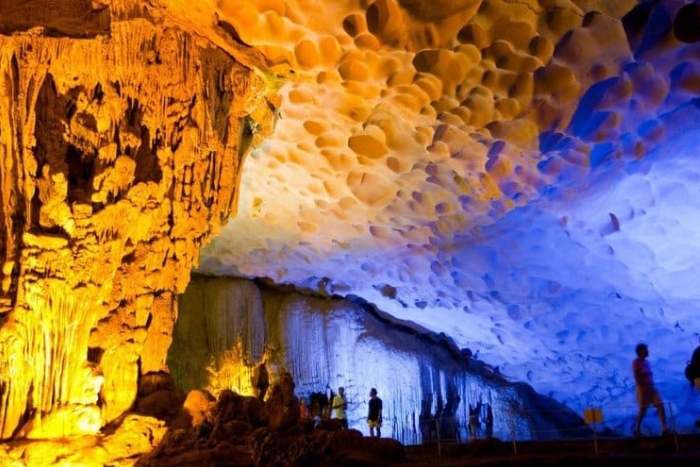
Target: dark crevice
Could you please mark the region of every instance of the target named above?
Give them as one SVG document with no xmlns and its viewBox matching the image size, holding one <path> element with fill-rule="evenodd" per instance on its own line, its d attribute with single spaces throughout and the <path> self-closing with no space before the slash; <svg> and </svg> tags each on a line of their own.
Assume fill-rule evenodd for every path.
<svg viewBox="0 0 700 467">
<path fill-rule="evenodd" d="M 97 83 L 92 93 L 92 99 L 98 102 L 99 103 L 101 103 L 104 96 L 104 92 L 101 83 Z"/>
<path fill-rule="evenodd" d="M 675 37 L 680 41 L 686 43 L 691 43 L 700 42 L 700 4 L 696 3 L 688 4 L 681 7 L 674 18 L 673 27 Z"/>
<path fill-rule="evenodd" d="M 96 155 L 93 153 L 86 153 L 69 143 L 66 153 L 66 162 L 68 166 L 68 191 L 67 196 L 69 203 L 77 202 L 89 204 L 93 193 L 93 186 L 92 182 L 94 173 Z"/>
<path fill-rule="evenodd" d="M 151 182 L 160 183 L 163 173 L 158 161 L 156 144 L 152 145 L 152 141 L 150 135 L 150 130 L 145 126 L 141 126 L 141 143 L 134 157 L 136 165 L 134 185 L 141 182 Z"/>
<path fill-rule="evenodd" d="M 99 347 L 89 347 L 88 349 L 87 356 L 87 360 L 92 363 L 99 364 L 104 353 L 104 349 L 103 349 Z"/>
<path fill-rule="evenodd" d="M 94 8 L 92 0 L 32 0 L 14 1 L 2 0 L 0 4 L 0 34 L 9 35 L 20 32 L 42 28 L 42 35 L 49 37 L 66 37 L 78 39 L 93 38 L 99 36 L 108 36 L 110 32 L 110 9 L 104 4 Z"/>
<path fill-rule="evenodd" d="M 247 47 L 251 47 L 250 44 L 245 43 L 240 36 L 238 32 L 233 25 L 226 21 L 219 20 L 217 24 L 227 35 L 237 43 Z"/>
<path fill-rule="evenodd" d="M 0 290 L 0 312 L 11 309 L 15 305 L 17 290 L 17 284 L 20 270 L 19 265 L 22 251 L 17 247 L 24 231 L 26 214 L 25 197 L 19 186 L 21 178 L 19 174 L 23 167 L 16 159 L 22 160 L 18 149 L 12 155 L 12 159 L 8 161 L 0 161 L 0 220 L 0 262 L 13 261 L 14 267 L 6 274 L 10 277 L 8 290 Z M 15 110 L 18 104 L 20 79 L 19 72 L 19 65 L 16 55 L 13 55 L 10 62 L 9 76 L 6 82 L 6 95 L 11 96 L 10 106 L 7 110 L 13 125 L 9 128 L 11 132 L 11 139 L 17 148 L 21 146 L 18 142 L 22 131 L 20 119 L 14 118 Z M 0 277 L 3 281 L 7 280 L 4 273 L 0 273 Z M 4 314 L 0 313 L 0 327 L 2 327 L 2 318 Z"/>
</svg>

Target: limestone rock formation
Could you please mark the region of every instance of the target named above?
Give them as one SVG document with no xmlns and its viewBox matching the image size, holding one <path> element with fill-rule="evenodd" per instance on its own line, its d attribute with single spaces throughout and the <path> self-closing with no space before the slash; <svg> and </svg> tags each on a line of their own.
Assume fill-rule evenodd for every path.
<svg viewBox="0 0 700 467">
<path fill-rule="evenodd" d="M 627 366 L 633 339 L 652 339 L 665 348 L 664 390 L 677 395 L 684 389 L 671 375 L 687 355 L 677 342 L 694 334 L 700 302 L 693 279 L 700 273 L 695 154 L 700 138 L 699 4 L 693 0 L 201 0 L 0 0 L 0 439 L 91 435 L 113 420 L 140 453 L 154 445 L 163 433 L 156 421 L 121 416 L 132 407 L 169 417 L 168 403 L 179 403 L 185 396 L 151 381 L 167 371 L 166 356 L 178 314 L 177 302 L 205 243 L 199 273 L 267 278 L 329 295 L 358 295 L 395 315 L 483 348 L 516 378 L 547 388 L 571 403 L 633 403 Z M 227 358 L 213 364 L 242 390 L 253 382 L 245 358 L 255 362 L 268 355 L 260 330 L 281 317 L 245 321 L 242 337 L 227 334 L 212 346 Z M 204 350 L 195 348 L 173 376 L 178 381 L 201 381 Z M 99 458 L 103 447 L 87 436 L 85 443 Z"/>
<path fill-rule="evenodd" d="M 294 382 L 290 374 L 283 372 L 271 389 L 271 398 L 263 405 L 256 397 L 244 396 L 230 390 L 222 391 L 216 401 L 209 404 L 203 420 L 179 426 L 172 426 L 156 449 L 138 461 L 135 467 L 194 466 L 251 467 L 284 466 L 311 467 L 329 465 L 358 465 L 378 466 L 406 460 L 404 448 L 397 440 L 366 438 L 356 430 L 318 429 L 300 419 L 298 400 L 294 393 Z"/>
<path fill-rule="evenodd" d="M 162 8 L 135 1 L 3 1 L 0 28 L 0 254 L 2 258 L 0 301 L 0 437 L 46 438 L 95 432 L 133 406 L 141 374 L 165 369 L 165 359 L 177 314 L 176 295 L 183 291 L 202 244 L 213 237 L 234 211 L 241 165 L 251 144 L 256 144 L 274 121 L 254 54 L 224 34 L 218 45 Z"/>
<path fill-rule="evenodd" d="M 406 444 L 421 444 L 436 440 L 439 432 L 442 440 L 466 440 L 490 436 L 502 439 L 544 439 L 588 436 L 590 432 L 580 416 L 558 402 L 538 394 L 526 384 L 509 381 L 470 349 L 459 349 L 449 337 L 394 321 L 362 301 L 320 297 L 291 290 L 281 290 L 234 278 L 193 276 L 179 303 L 180 316 L 175 328 L 167 362 L 177 386 L 187 392 L 204 388 L 214 394 L 233 392 L 255 396 L 255 371 L 263 360 L 270 369 L 270 380 L 276 388 L 266 396 L 270 430 L 279 430 L 289 425 L 291 408 L 297 408 L 296 397 L 305 398 L 310 404 L 315 396 L 343 386 L 348 401 L 347 416 L 349 427 L 367 433 L 366 421 L 368 390 L 375 386 L 384 402 L 384 420 L 383 435 Z M 470 416 L 475 416 L 479 426 L 470 434 Z"/>
</svg>

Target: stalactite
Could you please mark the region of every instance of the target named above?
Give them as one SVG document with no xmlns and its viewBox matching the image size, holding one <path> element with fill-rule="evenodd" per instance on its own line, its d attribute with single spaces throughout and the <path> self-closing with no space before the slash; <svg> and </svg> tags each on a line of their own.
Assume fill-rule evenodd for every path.
<svg viewBox="0 0 700 467">
<path fill-rule="evenodd" d="M 58 37 L 43 37 L 40 30 L 0 37 L 0 250 L 2 291 L 0 301 L 0 437 L 47 437 L 94 432 L 129 409 L 135 398 L 140 371 L 162 371 L 178 306 L 172 300 L 185 286 L 200 246 L 230 217 L 241 161 L 226 154 L 236 153 L 239 116 L 260 105 L 259 114 L 267 113 L 264 96 L 249 96 L 247 81 L 258 78 L 204 38 L 185 31 L 168 19 L 145 14 L 138 2 L 113 2 L 108 6 L 88 2 L 66 13 L 59 4 L 51 16 L 74 15 L 81 8 L 111 9 L 94 36 L 75 39 L 68 30 Z M 220 89 L 204 98 L 205 89 Z M 231 117 L 222 120 L 216 109 Z"/>
</svg>

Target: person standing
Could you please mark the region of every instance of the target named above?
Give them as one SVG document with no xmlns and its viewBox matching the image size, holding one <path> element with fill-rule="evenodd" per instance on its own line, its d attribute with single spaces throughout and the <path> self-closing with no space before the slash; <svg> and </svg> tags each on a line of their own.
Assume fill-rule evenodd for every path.
<svg viewBox="0 0 700 467">
<path fill-rule="evenodd" d="M 493 437 L 493 423 L 494 421 L 493 416 L 493 412 L 491 404 L 487 402 L 486 407 L 486 420 L 485 418 L 486 431 L 485 436 L 489 439 Z"/>
<path fill-rule="evenodd" d="M 379 438 L 381 435 L 382 413 L 382 400 L 377 395 L 377 391 L 375 388 L 371 388 L 369 395 L 370 395 L 370 400 L 368 404 L 368 412 L 367 421 L 369 428 L 370 436 Z M 375 428 L 376 430 L 376 437 L 375 434 Z"/>
<path fill-rule="evenodd" d="M 665 411 L 664 406 L 658 391 L 655 386 L 653 379 L 653 374 L 649 362 L 646 360 L 649 354 L 648 347 L 645 343 L 641 343 L 637 345 L 635 350 L 637 358 L 633 360 L 632 367 L 636 388 L 636 396 L 639 409 L 636 417 L 634 429 L 634 436 L 638 437 L 642 436 L 640 428 L 642 420 L 649 405 L 653 405 L 656 409 L 661 423 L 662 430 L 662 434 L 665 435 L 671 434 L 667 428 Z"/>
<path fill-rule="evenodd" d="M 270 385 L 269 380 L 269 374 L 264 360 L 257 368 L 256 386 L 258 393 L 258 397 L 260 401 L 264 401 L 266 393 Z"/>
<path fill-rule="evenodd" d="M 469 431 L 471 439 L 476 439 L 478 436 L 478 432 L 481 426 L 480 418 L 482 410 L 482 402 L 479 400 L 475 406 L 469 405 L 469 417 L 468 421 Z"/>
<path fill-rule="evenodd" d="M 700 394 L 700 337 L 699 339 L 699 344 L 693 352 L 690 363 L 690 365 L 693 370 L 693 375 L 694 377 L 693 382 L 695 387 Z M 700 428 L 700 417 L 694 423 L 695 427 Z"/>
<path fill-rule="evenodd" d="M 302 397 L 300 400 L 300 418 L 302 421 L 306 421 L 310 419 L 310 411 L 306 398 Z"/>
<path fill-rule="evenodd" d="M 332 400 L 331 407 L 334 412 L 334 419 L 339 420 L 343 428 L 348 429 L 348 424 L 346 416 L 347 402 L 344 393 L 344 387 L 339 387 L 337 395 L 334 396 Z"/>
</svg>

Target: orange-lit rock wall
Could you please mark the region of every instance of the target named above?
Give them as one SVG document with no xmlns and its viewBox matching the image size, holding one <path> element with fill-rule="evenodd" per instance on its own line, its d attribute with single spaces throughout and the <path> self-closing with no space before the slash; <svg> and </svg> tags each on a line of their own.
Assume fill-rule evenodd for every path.
<svg viewBox="0 0 700 467">
<path fill-rule="evenodd" d="M 236 196 L 237 179 L 245 153 L 271 122 L 262 81 L 228 51 L 137 2 L 102 5 L 110 2 L 36 0 L 28 2 L 5 2 L 0 25 L 0 357 L 0 438 L 39 438 L 93 432 L 132 407 L 140 374 L 163 369 L 177 309 L 174 297 L 184 289 L 200 248 L 230 216 Z"/>
</svg>

